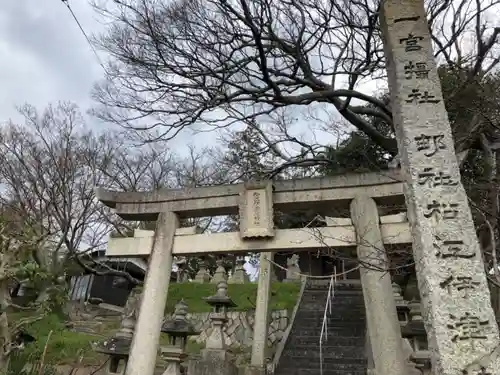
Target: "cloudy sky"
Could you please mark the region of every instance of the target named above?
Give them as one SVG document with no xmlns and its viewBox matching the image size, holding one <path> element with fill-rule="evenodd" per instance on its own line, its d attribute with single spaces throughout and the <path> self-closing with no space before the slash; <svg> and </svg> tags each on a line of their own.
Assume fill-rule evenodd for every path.
<svg viewBox="0 0 500 375">
<path fill-rule="evenodd" d="M 61 100 L 75 101 L 82 109 L 88 109 L 91 104 L 90 91 L 94 82 L 102 77 L 103 71 L 67 8 L 61 0 L 44 0 L 41 4 L 40 0 L 5 0 L 0 8 L 0 81 L 0 121 L 19 118 L 15 107 L 26 102 L 42 108 L 50 102 Z M 103 28 L 97 21 L 92 9 L 86 0 L 68 0 L 87 33 L 97 32 Z"/>
<path fill-rule="evenodd" d="M 61 100 L 74 102 L 79 105 L 83 112 L 91 108 L 93 104 L 90 94 L 93 84 L 104 76 L 104 71 L 65 4 L 60 0 L 3 0 L 0 9 L 0 84 L 0 123 L 11 119 L 15 121 L 21 120 L 15 107 L 28 102 L 41 110 L 48 104 Z M 88 35 L 98 34 L 105 29 L 87 0 L 69 0 L 70 5 Z M 196 146 L 211 144 L 216 141 L 217 135 L 204 133 L 193 138 L 192 134 L 184 134 L 176 139 L 176 151 L 183 153 L 177 146 L 182 145 L 187 148 L 190 143 Z M 301 131 L 314 137 L 323 132 L 311 129 L 309 124 L 302 124 Z M 88 118 L 88 123 L 93 126 L 105 126 L 94 118 Z M 101 55 L 101 59 L 105 61 L 107 56 Z"/>
</svg>

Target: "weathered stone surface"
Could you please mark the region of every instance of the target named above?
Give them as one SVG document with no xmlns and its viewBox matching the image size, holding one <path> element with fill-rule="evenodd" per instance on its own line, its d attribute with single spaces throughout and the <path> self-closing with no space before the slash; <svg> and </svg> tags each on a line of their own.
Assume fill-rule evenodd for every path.
<svg viewBox="0 0 500 375">
<path fill-rule="evenodd" d="M 406 197 L 409 219 L 413 237 L 413 248 L 426 328 L 434 373 L 442 375 L 457 375 L 498 374 L 500 366 L 498 329 L 491 304 L 482 257 L 465 191 L 462 185 L 450 127 L 444 103 L 424 7 L 424 0 L 386 0 L 382 2 L 381 22 L 388 65 L 388 72 L 394 121 L 401 159 L 402 173 L 406 181 Z"/>
<path fill-rule="evenodd" d="M 260 182 L 246 183 L 243 191 L 240 196 L 239 212 L 240 222 L 240 233 L 242 238 L 270 237 L 274 237 L 274 222 L 273 217 L 274 213 L 273 206 L 273 189 L 271 181 L 264 181 Z"/>
</svg>

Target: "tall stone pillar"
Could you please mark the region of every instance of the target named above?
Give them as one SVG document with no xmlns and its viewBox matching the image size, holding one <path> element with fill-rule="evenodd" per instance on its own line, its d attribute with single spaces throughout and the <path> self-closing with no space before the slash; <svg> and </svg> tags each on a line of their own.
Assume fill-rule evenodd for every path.
<svg viewBox="0 0 500 375">
<path fill-rule="evenodd" d="M 164 311 L 167 300 L 167 294 L 171 275 L 173 258 L 172 251 L 175 232 L 179 224 L 176 214 L 171 212 L 159 213 L 154 243 L 150 258 L 141 300 L 141 305 L 130 352 L 130 355 L 125 374 L 130 375 L 153 375 L 155 368 L 160 336 L 164 315 Z"/>
<path fill-rule="evenodd" d="M 383 34 L 394 124 L 405 185 L 405 194 L 409 220 L 412 233 L 413 249 L 419 289 L 423 306 L 422 311 L 430 349 L 433 373 L 441 375 L 460 375 L 499 374 L 500 364 L 500 344 L 499 333 L 491 303 L 484 264 L 465 190 L 462 184 L 451 130 L 444 102 L 423 0 L 383 0 L 380 9 L 380 21 Z"/>
<path fill-rule="evenodd" d="M 356 231 L 358 260 L 361 264 L 360 273 L 365 304 L 367 324 L 376 375 L 401 375 L 406 374 L 408 369 L 402 348 L 402 340 L 393 293 L 390 273 L 388 271 L 388 261 L 383 242 L 379 224 L 379 218 L 376 204 L 373 198 L 358 196 L 351 203 L 351 213 L 352 221 Z"/>
<path fill-rule="evenodd" d="M 257 371 L 264 371 L 266 364 L 266 357 L 268 334 L 269 310 L 269 304 L 271 293 L 272 270 L 273 264 L 267 260 L 273 261 L 273 253 L 270 252 L 260 253 L 260 261 L 258 287 L 255 316 L 254 330 L 251 360 L 251 366 Z"/>
</svg>

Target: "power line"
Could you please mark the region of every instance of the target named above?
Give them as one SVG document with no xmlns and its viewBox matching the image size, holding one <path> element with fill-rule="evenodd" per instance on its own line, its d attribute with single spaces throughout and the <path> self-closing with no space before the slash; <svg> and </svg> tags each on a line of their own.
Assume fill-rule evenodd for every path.
<svg viewBox="0 0 500 375">
<path fill-rule="evenodd" d="M 107 73 L 107 71 L 104 64 L 100 58 L 97 52 L 88 35 L 85 31 L 82 26 L 71 7 L 69 3 L 69 0 L 61 0 L 63 4 L 65 4 L 79 28 L 92 50 L 94 55 L 96 58 L 98 62 L 106 73 Z"/>
</svg>

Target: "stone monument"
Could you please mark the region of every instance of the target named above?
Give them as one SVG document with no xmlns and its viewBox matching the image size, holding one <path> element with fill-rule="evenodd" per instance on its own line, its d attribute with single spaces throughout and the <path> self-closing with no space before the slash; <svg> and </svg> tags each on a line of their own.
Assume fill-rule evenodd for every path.
<svg viewBox="0 0 500 375">
<path fill-rule="evenodd" d="M 174 263 L 177 265 L 177 283 L 181 283 L 189 281 L 189 279 L 187 269 L 187 258 L 183 257 L 179 259 Z"/>
<path fill-rule="evenodd" d="M 249 277 L 245 269 L 244 270 L 244 265 L 246 262 L 244 256 L 238 256 L 236 260 L 236 264 L 234 272 L 232 275 L 231 279 L 231 283 L 236 284 L 241 284 L 248 283 L 249 281 Z"/>
<path fill-rule="evenodd" d="M 299 256 L 297 254 L 293 254 L 290 258 L 287 258 L 287 266 L 285 282 L 299 282 L 301 279 L 301 271 L 298 264 L 299 260 Z"/>
<path fill-rule="evenodd" d="M 381 7 L 381 25 L 383 34 L 394 122 L 405 186 L 405 195 L 413 243 L 413 248 L 419 288 L 423 306 L 422 313 L 428 338 L 433 373 L 441 375 L 469 375 L 498 374 L 500 370 L 500 344 L 498 328 L 491 304 L 484 265 L 466 193 L 463 187 L 447 113 L 445 107 L 423 0 L 383 0 Z"/>
<path fill-rule="evenodd" d="M 217 266 L 214 274 L 210 282 L 218 285 L 221 281 L 227 282 L 228 278 L 225 267 L 224 266 L 224 259 L 220 256 L 216 261 L 216 266 Z"/>
<path fill-rule="evenodd" d="M 200 259 L 199 264 L 199 268 L 197 274 L 196 274 L 194 282 L 199 283 L 209 283 L 211 278 L 209 273 L 206 267 L 206 262 L 204 259 Z"/>
</svg>

